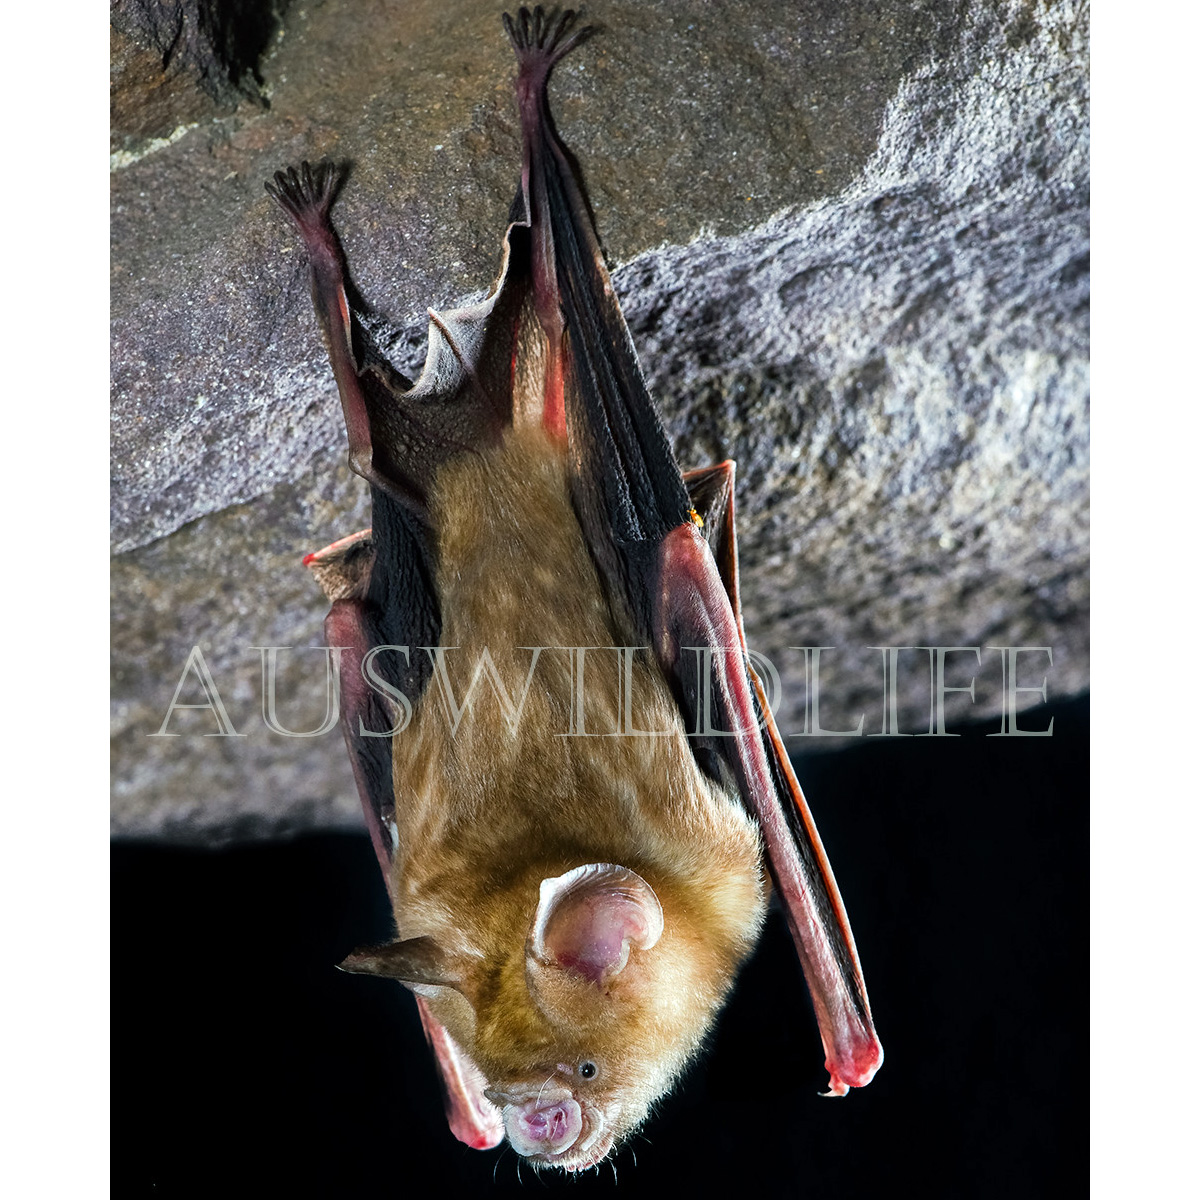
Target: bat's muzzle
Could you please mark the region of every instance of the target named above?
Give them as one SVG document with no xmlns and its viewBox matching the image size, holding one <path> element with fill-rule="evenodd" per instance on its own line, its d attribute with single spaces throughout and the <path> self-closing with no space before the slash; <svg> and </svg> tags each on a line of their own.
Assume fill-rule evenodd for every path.
<svg viewBox="0 0 1200 1200">
<path fill-rule="evenodd" d="M 583 1132 L 583 1115 L 580 1105 L 572 1096 L 559 1094 L 552 1098 L 544 1097 L 506 1106 L 503 1112 L 504 1125 L 510 1143 L 516 1151 L 524 1156 L 546 1158 L 559 1155 L 573 1147 Z"/>
</svg>

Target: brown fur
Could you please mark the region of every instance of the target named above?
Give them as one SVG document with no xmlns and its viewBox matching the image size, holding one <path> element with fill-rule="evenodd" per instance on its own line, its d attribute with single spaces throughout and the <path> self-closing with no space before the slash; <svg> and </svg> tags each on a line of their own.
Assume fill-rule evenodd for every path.
<svg viewBox="0 0 1200 1200">
<path fill-rule="evenodd" d="M 601 1069 L 591 1093 L 609 1110 L 617 1137 L 639 1122 L 699 1044 L 759 928 L 765 903 L 758 831 L 737 802 L 698 771 L 668 686 L 648 654 L 635 657 L 633 713 L 637 729 L 665 731 L 662 736 L 607 736 L 618 730 L 617 655 L 600 649 L 587 654 L 586 729 L 595 736 L 567 736 L 571 712 L 570 658 L 566 649 L 546 649 L 539 658 L 515 734 L 488 680 L 481 678 L 454 735 L 434 678 L 393 747 L 398 832 L 393 882 L 399 938 L 431 937 L 456 964 L 465 982 L 459 989 L 420 987 L 435 1015 L 498 1089 L 537 1081 L 564 1065 L 592 1059 Z M 485 646 L 511 696 L 518 697 L 530 670 L 533 647 L 630 645 L 633 635 L 615 625 L 569 501 L 563 455 L 538 427 L 515 427 L 497 451 L 455 459 L 437 477 L 430 511 L 438 534 L 438 579 L 448 671 L 459 704 Z M 592 861 L 631 867 L 653 887 L 664 912 L 664 934 L 653 949 L 636 951 L 604 994 L 583 981 L 568 1020 L 557 1024 L 531 1000 L 526 978 L 526 945 L 542 881 Z"/>
</svg>

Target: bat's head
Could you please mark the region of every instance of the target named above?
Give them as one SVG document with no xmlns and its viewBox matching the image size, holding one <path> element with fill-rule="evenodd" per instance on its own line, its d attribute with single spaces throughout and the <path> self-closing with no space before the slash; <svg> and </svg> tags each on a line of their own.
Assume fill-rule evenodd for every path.
<svg viewBox="0 0 1200 1200">
<path fill-rule="evenodd" d="M 507 1138 L 517 1152 L 536 1162 L 576 1170 L 599 1163 L 645 1116 L 653 1099 L 667 1086 L 678 1049 L 663 1034 L 658 995 L 662 988 L 661 969 L 670 952 L 663 953 L 664 913 L 654 889 L 635 871 L 612 863 L 590 863 L 541 881 L 537 908 L 524 951 L 523 978 L 497 1014 L 505 1016 L 491 1045 L 478 1046 L 489 1055 L 489 1078 L 499 1081 L 484 1094 L 501 1109 Z"/>
<path fill-rule="evenodd" d="M 697 903 L 676 904 L 670 888 L 663 897 L 636 871 L 613 863 L 589 863 L 541 881 L 533 921 L 519 951 L 485 967 L 466 956 L 443 952 L 432 938 L 419 938 L 352 957 L 343 967 L 399 978 L 418 993 L 488 1083 L 481 1096 L 499 1109 L 509 1144 L 530 1161 L 573 1171 L 597 1164 L 640 1124 L 700 1044 L 726 992 L 739 959 L 749 950 L 762 912 L 758 881 L 730 907 L 742 910 L 741 928 L 730 937 L 714 936 L 711 924 L 688 919 Z"/>
</svg>

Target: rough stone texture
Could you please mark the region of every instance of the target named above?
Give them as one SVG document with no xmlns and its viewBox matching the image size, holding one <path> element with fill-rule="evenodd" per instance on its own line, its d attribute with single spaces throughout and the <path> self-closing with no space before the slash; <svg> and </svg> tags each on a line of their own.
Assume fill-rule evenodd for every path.
<svg viewBox="0 0 1200 1200">
<path fill-rule="evenodd" d="M 170 136 L 216 114 L 229 114 L 247 101 L 262 103 L 257 64 L 278 28 L 289 0 L 113 0 L 111 7 L 110 134 L 115 166 L 123 165 Z"/>
<path fill-rule="evenodd" d="M 558 126 L 579 157 L 643 364 L 685 465 L 736 457 L 747 634 L 782 672 L 784 729 L 803 729 L 804 662 L 788 645 L 829 645 L 820 707 L 824 727 L 881 726 L 880 645 L 1052 645 L 1049 689 L 1059 695 L 1087 687 L 1088 228 L 1087 7 L 1073 4 L 779 3 L 593 4 L 589 14 L 606 28 L 555 73 Z M 338 735 L 294 740 L 266 732 L 259 714 L 258 645 L 318 645 L 324 604 L 297 562 L 301 554 L 369 522 L 363 487 L 346 471 L 337 397 L 317 334 L 297 245 L 260 188 L 278 165 L 325 155 L 354 164 L 337 213 L 356 279 L 402 369 L 423 357 L 424 305 L 448 306 L 490 282 L 520 156 L 508 54 L 493 3 L 326 3 L 290 5 L 273 49 L 256 67 L 269 108 L 248 101 L 127 152 L 113 178 L 114 831 L 207 840 L 357 822 L 357 801 Z M 209 713 L 176 713 L 177 738 L 153 739 L 192 645 L 201 644 L 241 738 L 212 738 Z M 283 724 L 312 729 L 324 709 L 320 654 L 294 654 Z M 930 719 L 926 656 L 910 652 L 901 658 L 901 728 L 922 731 Z M 998 713 L 998 656 L 984 653 L 974 707 L 963 693 L 947 698 L 950 717 Z M 951 660 L 947 684 L 969 680 L 963 655 Z M 1047 669 L 1034 657 L 1020 682 L 1038 685 Z"/>
</svg>

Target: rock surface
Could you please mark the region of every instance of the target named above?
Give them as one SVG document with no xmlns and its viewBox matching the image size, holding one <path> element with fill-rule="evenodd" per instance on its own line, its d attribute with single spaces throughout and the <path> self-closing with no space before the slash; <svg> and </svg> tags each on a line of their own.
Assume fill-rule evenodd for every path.
<svg viewBox="0 0 1200 1200">
<path fill-rule="evenodd" d="M 110 9 L 110 132 L 114 166 L 124 166 L 165 141 L 217 115 L 228 115 L 250 100 L 247 113 L 264 102 L 256 65 L 278 30 L 288 0 L 113 0 Z"/>
<path fill-rule="evenodd" d="M 729 3 L 591 5 L 604 31 L 560 66 L 552 93 L 560 130 L 579 158 L 643 365 L 685 465 L 736 458 L 747 635 L 780 669 L 784 731 L 804 730 L 805 660 L 788 646 L 823 645 L 821 725 L 882 727 L 881 646 L 1052 646 L 1055 660 L 1029 655 L 1019 682 L 1061 695 L 1087 687 L 1088 545 L 1088 7 L 1055 3 Z M 303 554 L 370 522 L 364 487 L 346 470 L 338 401 L 311 312 L 306 275 L 292 234 L 262 192 L 262 181 L 285 163 L 327 156 L 354 164 L 336 214 L 354 273 L 402 370 L 423 358 L 424 306 L 448 307 L 490 283 L 520 158 L 508 52 L 492 2 L 299 3 L 271 8 L 278 30 L 253 69 L 226 62 L 228 88 L 193 89 L 140 124 L 133 83 L 115 120 L 112 229 L 114 833 L 208 841 L 358 823 L 358 804 L 338 733 L 302 740 L 268 732 L 260 715 L 259 646 L 319 646 L 325 604 L 298 563 Z M 200 645 L 240 738 L 217 737 L 210 712 L 176 712 L 166 738 L 155 738 L 192 646 Z M 314 649 L 284 657 L 279 720 L 299 731 L 319 726 L 324 708 L 323 656 Z M 978 688 L 946 697 L 949 718 L 999 713 L 999 654 L 951 656 L 945 683 Z M 930 718 L 928 655 L 902 653 L 897 698 L 903 731 L 924 731 Z M 123 27 L 113 43 L 116 68 L 157 52 Z"/>
</svg>

